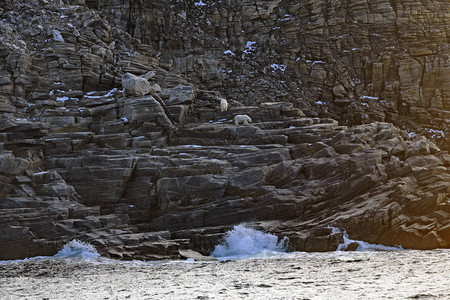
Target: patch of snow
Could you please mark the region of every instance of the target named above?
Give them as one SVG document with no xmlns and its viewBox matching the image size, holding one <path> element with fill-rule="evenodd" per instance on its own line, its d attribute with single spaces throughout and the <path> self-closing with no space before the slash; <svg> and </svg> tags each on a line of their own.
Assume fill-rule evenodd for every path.
<svg viewBox="0 0 450 300">
<path fill-rule="evenodd" d="M 42 171 L 40 172 L 35 173 L 32 175 L 40 175 L 45 174 L 50 172 L 46 171 Z"/>
<path fill-rule="evenodd" d="M 106 94 L 97 96 L 89 96 L 93 94 L 93 93 L 97 93 L 95 91 L 91 92 L 88 92 L 85 96 L 85 98 L 94 99 L 102 98 L 111 96 L 112 94 L 113 93 L 117 91 L 117 88 L 113 88 L 113 89 L 107 92 Z"/>
<path fill-rule="evenodd" d="M 125 122 L 129 122 L 129 120 L 125 117 L 120 118 Z"/>
<path fill-rule="evenodd" d="M 252 54 L 250 53 L 256 49 L 256 47 L 254 46 L 256 43 L 257 42 L 249 41 L 246 44 L 245 49 L 242 51 L 247 54 Z"/>
<path fill-rule="evenodd" d="M 321 105 L 325 104 L 323 102 L 319 100 L 320 101 L 316 101 L 315 103 Z"/>
<path fill-rule="evenodd" d="M 69 97 L 65 96 L 61 97 L 57 97 L 56 100 L 57 101 L 65 101 L 69 100 Z"/>
<path fill-rule="evenodd" d="M 282 64 L 272 64 L 270 65 L 271 67 L 274 71 L 279 70 L 283 72 L 286 70 L 287 66 Z"/>
<path fill-rule="evenodd" d="M 321 64 L 321 63 L 325 64 L 325 62 L 323 61 L 314 61 L 313 63 L 312 61 L 312 66 L 314 66 L 316 64 Z"/>
<path fill-rule="evenodd" d="M 444 131 L 440 130 L 431 129 L 427 129 L 429 133 L 430 133 L 432 138 L 435 138 L 441 136 L 439 137 L 444 137 L 445 135 Z"/>
<path fill-rule="evenodd" d="M 360 96 L 360 99 L 365 99 L 374 100 L 378 100 L 379 98 L 378 97 L 368 96 Z"/>
<path fill-rule="evenodd" d="M 223 53 L 226 54 L 232 54 L 230 55 L 235 56 L 235 52 L 234 54 L 231 50 L 227 50 Z"/>
<path fill-rule="evenodd" d="M 199 2 L 195 2 L 194 5 L 198 7 L 203 6 L 204 6 L 207 4 L 205 3 L 201 0 Z"/>
</svg>

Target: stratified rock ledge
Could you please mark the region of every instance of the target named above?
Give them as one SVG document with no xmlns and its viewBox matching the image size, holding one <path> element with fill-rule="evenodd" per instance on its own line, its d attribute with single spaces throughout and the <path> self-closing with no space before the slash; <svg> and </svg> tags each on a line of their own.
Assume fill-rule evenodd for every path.
<svg viewBox="0 0 450 300">
<path fill-rule="evenodd" d="M 293 80 L 292 95 L 285 83 L 284 65 L 275 63 L 276 75 L 260 68 L 257 60 L 252 64 L 245 64 L 248 55 L 261 50 L 262 42 L 246 44 L 240 63 L 228 68 L 238 51 L 225 52 L 224 45 L 212 43 L 226 62 L 194 56 L 176 59 L 176 49 L 201 50 L 207 44 L 187 36 L 177 44 L 169 37 L 159 39 L 170 43 L 171 50 L 161 53 L 169 44 L 156 45 L 146 28 L 124 28 L 121 19 L 128 7 L 113 1 L 72 1 L 68 4 L 34 0 L 30 1 L 6 1 L 0 12 L 0 196 L 0 260 L 17 259 L 40 255 L 53 255 L 72 238 L 91 243 L 101 255 L 121 259 L 177 259 L 183 257 L 204 259 L 232 226 L 242 223 L 289 238 L 289 251 L 334 251 L 343 240 L 342 233 L 334 233 L 332 226 L 344 230 L 353 238 L 373 243 L 417 249 L 450 248 L 450 155 L 425 137 L 411 134 L 384 120 L 376 109 L 366 121 L 360 118 L 364 111 L 350 109 L 355 92 L 390 96 L 392 101 L 407 98 L 408 106 L 396 102 L 389 115 L 392 121 L 402 113 L 395 109 L 406 107 L 426 124 L 435 110 L 420 113 L 418 99 L 437 98 L 441 109 L 447 106 L 448 88 L 435 92 L 439 85 L 450 86 L 440 52 L 429 52 L 444 45 L 429 43 L 423 49 L 412 43 L 403 55 L 389 51 L 364 67 L 360 65 L 367 50 L 356 51 L 347 57 L 357 69 L 347 72 L 343 61 L 331 61 L 334 46 L 305 50 L 309 58 L 317 57 L 313 63 L 293 52 L 285 64 L 309 80 Z M 289 8 L 287 1 L 272 1 L 256 12 L 246 1 L 242 1 L 242 23 L 235 21 L 230 33 L 224 32 L 226 16 L 216 11 L 212 16 L 215 32 L 225 40 L 254 23 L 256 29 L 284 10 L 298 23 L 302 5 Z M 404 8 L 370 4 L 369 15 L 360 14 L 361 27 L 368 32 L 371 24 L 408 18 Z M 128 72 L 148 81 L 148 88 L 135 95 L 121 89 L 122 75 Z M 324 34 L 323 27 L 340 24 L 338 18 L 324 20 L 312 11 L 305 28 L 317 32 L 316 40 Z M 323 100 L 333 102 L 335 110 L 328 112 L 316 104 L 319 90 L 323 92 Z M 290 18 L 279 22 L 279 29 L 294 39 Z M 418 11 L 433 10 L 440 17 L 443 1 L 431 1 L 435 8 L 418 6 Z M 233 118 L 240 114 L 249 116 L 252 121 L 247 125 L 235 125 Z M 416 82 L 416 69 L 430 70 L 430 76 Z M 353 120 L 332 119 L 347 109 Z M 401 75 L 398 79 L 393 64 L 399 59 Z M 177 11 L 176 22 L 184 20 L 187 12 Z M 228 110 L 219 109 L 222 98 L 228 101 Z M 345 37 L 340 47 L 346 48 L 353 42 Z M 152 17 L 165 9 L 145 10 Z M 343 77 L 328 71 L 330 62 Z M 350 75 L 359 80 L 357 84 L 347 80 Z M 301 86 L 305 88 L 304 96 L 297 97 Z M 436 27 L 441 28 L 442 18 L 436 18 Z M 327 63 L 318 59 L 322 55 L 326 55 Z M 159 16 L 146 23 L 154 25 Z M 442 114 L 435 121 L 443 124 Z M 144 7 L 157 5 L 150 1 Z"/>
</svg>

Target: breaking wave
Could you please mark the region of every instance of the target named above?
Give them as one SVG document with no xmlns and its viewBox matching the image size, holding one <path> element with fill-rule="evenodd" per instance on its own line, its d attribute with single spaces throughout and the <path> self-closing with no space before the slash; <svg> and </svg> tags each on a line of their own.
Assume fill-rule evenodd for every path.
<svg viewBox="0 0 450 300">
<path fill-rule="evenodd" d="M 349 238 L 348 235 L 344 229 L 343 234 L 344 243 L 338 245 L 336 251 L 343 251 L 347 249 L 349 245 L 356 243 L 358 247 L 354 250 L 357 251 L 392 251 L 405 250 L 400 246 L 393 247 L 382 245 L 376 244 L 372 244 L 367 242 L 355 240 Z M 332 232 L 333 234 L 342 232 L 339 228 L 333 227 L 332 228 Z"/>
<path fill-rule="evenodd" d="M 237 225 L 231 230 L 227 232 L 223 241 L 218 245 L 215 248 L 211 255 L 222 260 L 251 257 L 269 257 L 275 253 L 286 252 L 288 241 L 286 237 L 280 241 L 278 241 L 278 237 L 274 235 L 246 227 L 243 225 Z"/>
<path fill-rule="evenodd" d="M 82 242 L 78 240 L 74 239 L 66 244 L 64 246 L 58 253 L 52 257 L 59 258 L 73 258 L 94 259 L 100 256 L 96 250 L 95 247 L 88 243 Z"/>
</svg>

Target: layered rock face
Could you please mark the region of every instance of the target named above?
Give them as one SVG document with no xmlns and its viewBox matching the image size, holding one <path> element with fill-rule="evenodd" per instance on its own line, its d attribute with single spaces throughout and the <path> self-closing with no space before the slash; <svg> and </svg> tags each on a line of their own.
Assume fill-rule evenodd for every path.
<svg viewBox="0 0 450 300">
<path fill-rule="evenodd" d="M 351 125 L 376 121 L 387 121 L 411 129 L 419 129 L 448 147 L 443 133 L 448 131 L 450 104 L 449 35 L 448 23 L 450 4 L 445 0 L 430 1 L 406 0 L 394 1 L 320 0 L 298 1 L 243 1 L 239 0 L 217 1 L 134 1 L 95 0 L 86 2 L 88 6 L 100 9 L 108 21 L 161 52 L 161 64 L 187 75 L 202 87 L 219 90 L 228 97 L 249 104 L 271 101 L 289 100 L 308 114 L 331 117 L 346 125 Z"/>
<path fill-rule="evenodd" d="M 281 55 L 277 34 L 266 55 L 261 51 L 262 42 L 240 44 L 234 40 L 244 23 L 254 36 L 264 23 L 266 31 L 272 28 L 269 21 L 291 5 L 282 1 L 262 3 L 256 7 L 244 1 L 239 5 L 231 2 L 173 2 L 173 7 L 147 2 L 126 4 L 111 2 L 76 1 L 69 4 L 41 1 L 6 2 L 0 11 L 2 40 L 0 50 L 0 259 L 12 259 L 38 255 L 52 255 L 66 242 L 75 238 L 91 243 L 105 256 L 126 259 L 180 258 L 179 250 L 188 248 L 208 254 L 231 226 L 244 222 L 289 238 L 292 251 L 331 251 L 342 241 L 342 234 L 335 234 L 331 227 L 343 228 L 354 238 L 371 242 L 419 249 L 450 248 L 449 154 L 422 136 L 409 134 L 389 123 L 378 122 L 350 127 L 342 126 L 316 105 L 315 92 L 325 95 L 326 88 L 314 89 L 316 74 L 349 74 L 334 68 L 342 58 L 312 63 L 294 58 L 291 62 L 277 61 L 276 71 L 232 78 L 233 72 L 222 72 L 214 78 L 205 66 L 241 66 L 241 73 L 262 68 L 261 61 Z M 205 12 L 216 8 L 221 12 L 198 37 L 220 35 L 222 39 L 210 39 L 211 44 L 187 44 L 194 32 L 193 14 L 198 22 L 206 22 Z M 121 79 L 128 72 L 148 80 L 150 89 L 141 96 L 122 91 Z M 343 88 L 330 85 L 333 103 L 343 105 L 358 94 L 341 82 Z M 319 13 L 323 7 L 311 5 L 311 10 L 279 21 L 280 25 L 313 16 L 332 21 Z M 318 51 L 314 59 L 325 53 L 332 40 L 325 39 L 315 46 L 312 40 L 301 45 Z M 252 118 L 251 125 L 235 125 L 232 118 L 243 113 Z M 211 28 L 232 28 L 234 14 L 242 17 L 231 32 Z M 344 108 L 349 115 L 356 116 L 350 108 L 359 103 L 356 99 Z M 220 103 L 225 96 L 229 110 L 221 112 Z M 357 24 L 372 24 L 376 19 L 358 19 Z M 205 59 L 218 53 L 224 56 L 215 62 Z M 287 85 L 305 89 L 287 94 Z M 236 50 L 244 44 L 249 46 L 248 53 Z M 171 8 L 176 15 L 171 19 L 164 14 Z M 157 23 L 160 31 L 144 31 Z M 445 2 L 433 1 L 435 7 L 445 7 Z M 342 1 L 325 6 L 341 8 Z M 306 3 L 293 5 L 298 13 Z M 370 9 L 386 9 L 381 2 Z M 317 42 L 324 32 L 317 26 Z M 181 60 L 186 50 L 192 60 Z M 156 19 L 140 20 L 141 14 Z M 166 26 L 170 19 L 178 26 Z M 184 32 L 185 40 L 175 38 Z M 305 81 L 294 79 L 299 73 Z M 431 54 L 440 59 L 442 52 Z M 183 20 L 187 31 L 181 31 Z M 200 58 L 206 64 L 199 68 Z M 388 20 L 393 16 L 380 14 Z M 125 32 L 138 36 L 142 42 Z"/>
</svg>

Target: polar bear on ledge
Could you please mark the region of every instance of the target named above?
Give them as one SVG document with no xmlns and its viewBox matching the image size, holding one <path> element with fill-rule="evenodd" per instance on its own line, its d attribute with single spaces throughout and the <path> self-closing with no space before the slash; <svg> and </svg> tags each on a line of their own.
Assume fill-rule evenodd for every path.
<svg viewBox="0 0 450 300">
<path fill-rule="evenodd" d="M 228 104 L 227 100 L 223 99 L 220 99 L 220 108 L 221 112 L 224 112 L 228 110 Z"/>
<path fill-rule="evenodd" d="M 252 122 L 252 119 L 247 115 L 236 115 L 234 118 L 235 125 L 239 125 L 241 123 L 245 125 L 249 125 L 249 122 Z"/>
</svg>

